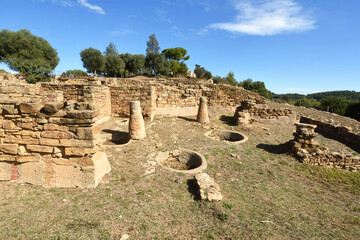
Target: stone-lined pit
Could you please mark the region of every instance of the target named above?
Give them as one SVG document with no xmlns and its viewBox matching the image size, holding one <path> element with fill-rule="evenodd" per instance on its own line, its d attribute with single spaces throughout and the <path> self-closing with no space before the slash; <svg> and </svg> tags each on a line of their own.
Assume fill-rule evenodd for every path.
<svg viewBox="0 0 360 240">
<path fill-rule="evenodd" d="M 177 150 L 169 152 L 159 152 L 156 157 L 156 161 L 163 167 L 168 170 L 175 172 L 193 174 L 198 173 L 206 169 L 207 165 L 206 159 L 200 154 L 196 152 L 190 150 L 186 150 L 182 149 L 183 150 Z"/>
<path fill-rule="evenodd" d="M 246 142 L 248 139 L 246 136 L 239 132 L 233 131 L 223 130 L 217 131 L 219 130 L 212 130 L 205 133 L 206 138 L 207 137 L 216 140 L 220 140 L 225 141 L 231 144 L 238 144 Z"/>
</svg>

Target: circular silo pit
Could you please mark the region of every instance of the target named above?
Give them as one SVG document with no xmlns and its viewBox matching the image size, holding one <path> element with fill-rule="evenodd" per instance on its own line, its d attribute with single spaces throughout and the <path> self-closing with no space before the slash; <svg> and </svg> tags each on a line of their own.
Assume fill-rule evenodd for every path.
<svg viewBox="0 0 360 240">
<path fill-rule="evenodd" d="M 156 160 L 160 165 L 166 169 L 174 172 L 185 173 L 193 174 L 198 173 L 205 169 L 207 165 L 206 159 L 200 154 L 196 152 L 189 150 L 175 150 L 168 152 L 159 152 L 157 156 L 156 155 Z"/>
<path fill-rule="evenodd" d="M 248 139 L 246 136 L 239 132 L 234 131 L 222 130 L 212 130 L 205 133 L 206 138 L 207 137 L 215 140 L 224 141 L 233 144 L 238 144 L 246 142 Z"/>
</svg>

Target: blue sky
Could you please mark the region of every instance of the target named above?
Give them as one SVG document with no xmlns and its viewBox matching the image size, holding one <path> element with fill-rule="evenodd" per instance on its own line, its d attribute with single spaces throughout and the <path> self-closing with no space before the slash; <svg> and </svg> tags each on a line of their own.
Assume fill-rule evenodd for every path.
<svg viewBox="0 0 360 240">
<path fill-rule="evenodd" d="M 354 0 L 240 0 L 112 0 L 0 0 L 1 12 L 0 28 L 15 31 L 22 29 L 28 29 L 35 35 L 45 38 L 58 52 L 61 61 L 54 72 L 59 74 L 68 69 L 82 69 L 79 51 L 89 47 L 93 47 L 103 51 L 110 42 L 114 42 L 120 53 L 145 54 L 146 42 L 150 34 L 155 33 L 162 49 L 174 47 L 186 48 L 191 59 L 185 63 L 192 71 L 197 63 L 209 70 L 215 75 L 225 76 L 230 71 L 234 71 L 236 80 L 240 81 L 250 78 L 256 81 L 264 81 L 268 89 L 276 93 L 285 93 L 290 92 L 307 93 L 336 90 L 351 90 L 360 91 L 360 0 Z"/>
</svg>

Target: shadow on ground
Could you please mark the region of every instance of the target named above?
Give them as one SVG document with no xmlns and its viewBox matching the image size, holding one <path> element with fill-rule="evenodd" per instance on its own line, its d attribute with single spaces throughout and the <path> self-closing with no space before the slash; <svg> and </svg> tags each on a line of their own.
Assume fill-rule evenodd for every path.
<svg viewBox="0 0 360 240">
<path fill-rule="evenodd" d="M 198 185 L 197 184 L 195 179 L 190 179 L 188 180 L 187 181 L 188 187 L 188 191 L 194 196 L 194 200 L 201 200 L 201 198 Z"/>
<path fill-rule="evenodd" d="M 103 132 L 112 134 L 111 135 L 111 140 L 110 138 L 107 142 L 111 144 L 111 143 L 114 144 L 119 145 L 128 143 L 130 141 L 130 137 L 129 133 L 122 131 L 118 131 L 109 129 L 105 129 L 101 131 Z"/>
<path fill-rule="evenodd" d="M 233 116 L 229 116 L 224 115 L 220 116 L 220 119 L 222 122 L 231 126 L 236 126 L 236 121 L 234 117 Z"/>
<path fill-rule="evenodd" d="M 177 118 L 181 119 L 192 122 L 197 122 L 196 119 L 189 118 L 187 117 L 180 116 Z"/>
<path fill-rule="evenodd" d="M 270 153 L 277 154 L 289 154 L 291 149 L 290 141 L 287 142 L 282 144 L 275 145 L 269 144 L 258 144 L 256 147 L 264 150 Z"/>
</svg>

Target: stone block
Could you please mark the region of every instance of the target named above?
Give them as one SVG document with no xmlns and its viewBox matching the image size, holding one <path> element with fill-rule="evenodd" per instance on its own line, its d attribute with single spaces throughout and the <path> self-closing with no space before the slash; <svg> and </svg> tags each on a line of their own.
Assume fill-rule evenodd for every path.
<svg viewBox="0 0 360 240">
<path fill-rule="evenodd" d="M 207 174 L 205 173 L 199 173 L 195 175 L 195 177 L 196 181 L 199 187 L 199 188 L 201 199 L 211 201 L 221 201 L 223 197 L 221 194 L 219 185 Z"/>
<path fill-rule="evenodd" d="M 6 114 L 13 115 L 17 115 L 19 112 L 17 108 L 14 104 L 10 105 L 3 105 L 3 112 Z"/>
<path fill-rule="evenodd" d="M 18 181 L 24 183 L 28 183 L 36 185 L 43 185 L 43 173 L 44 171 L 43 166 L 44 165 L 39 162 L 27 162 L 18 165 L 18 169 L 19 173 L 20 176 Z"/>
<path fill-rule="evenodd" d="M 42 138 L 41 138 L 40 139 L 40 145 L 51 146 L 61 146 L 60 141 L 59 139 Z"/>
<path fill-rule="evenodd" d="M 29 151 L 33 152 L 46 153 L 53 153 L 54 147 L 49 146 L 35 145 L 26 145 L 26 149 Z"/>
<path fill-rule="evenodd" d="M 41 158 L 40 154 L 34 153 L 36 154 L 34 154 L 27 156 L 16 156 L 16 162 L 20 163 L 31 162 L 38 162 L 42 159 Z"/>
<path fill-rule="evenodd" d="M 41 133 L 41 137 L 43 138 L 60 139 L 69 139 L 73 138 L 73 134 L 72 134 L 69 132 L 50 131 L 45 131 Z"/>
<path fill-rule="evenodd" d="M 8 130 L 20 130 L 22 129 L 17 126 L 16 125 L 13 121 L 9 120 L 3 120 L 1 123 L 3 129 Z"/>
<path fill-rule="evenodd" d="M 14 155 L 0 155 L 0 162 L 15 162 L 16 160 L 16 156 Z"/>
<path fill-rule="evenodd" d="M 67 112 L 67 116 L 68 118 L 83 119 L 91 119 L 97 117 L 99 114 L 99 110 L 94 111 L 90 110 L 84 110 L 80 111 L 71 111 Z"/>
<path fill-rule="evenodd" d="M 9 181 L 11 176 L 11 164 L 9 163 L 4 162 L 0 162 L 0 181 Z"/>
<path fill-rule="evenodd" d="M 43 102 L 37 102 L 35 103 L 21 103 L 19 106 L 20 112 L 24 114 L 34 114 L 40 112 L 40 110 L 44 107 L 45 103 Z"/>
<path fill-rule="evenodd" d="M 22 132 L 21 130 L 21 135 L 24 136 L 29 136 L 33 138 L 40 138 L 40 132 L 36 132 L 27 130 L 23 130 Z"/>
<path fill-rule="evenodd" d="M 45 103 L 45 104 L 43 109 L 48 113 L 53 114 L 59 111 L 64 107 L 64 103 L 60 102 L 49 102 Z"/>
<path fill-rule="evenodd" d="M 79 127 L 77 130 L 77 134 L 79 139 L 82 140 L 93 140 L 94 138 L 94 131 L 92 127 Z"/>
<path fill-rule="evenodd" d="M 58 146 L 69 147 L 76 147 L 93 148 L 94 146 L 94 141 L 90 140 L 84 140 L 66 139 L 60 139 L 60 145 Z"/>
<path fill-rule="evenodd" d="M 18 144 L 0 144 L 0 151 L 6 154 L 11 154 L 16 155 L 18 151 Z"/>
<path fill-rule="evenodd" d="M 8 137 L 3 138 L 3 142 L 6 143 L 14 143 L 26 145 L 28 144 L 35 145 L 39 144 L 39 139 L 31 138 L 17 138 L 10 136 L 6 136 Z M 25 135 L 24 137 L 26 137 Z"/>
<path fill-rule="evenodd" d="M 93 151 L 93 149 L 91 148 L 76 148 L 69 147 L 65 148 L 65 155 L 70 156 L 83 156 L 91 154 Z"/>
<path fill-rule="evenodd" d="M 54 165 L 55 177 L 55 186 L 58 187 L 75 187 L 84 188 L 83 183 L 83 178 L 84 174 L 81 170 L 81 167 L 77 166 L 57 165 L 58 164 Z"/>
</svg>

